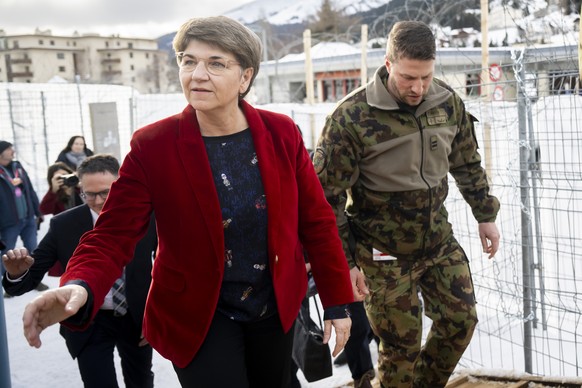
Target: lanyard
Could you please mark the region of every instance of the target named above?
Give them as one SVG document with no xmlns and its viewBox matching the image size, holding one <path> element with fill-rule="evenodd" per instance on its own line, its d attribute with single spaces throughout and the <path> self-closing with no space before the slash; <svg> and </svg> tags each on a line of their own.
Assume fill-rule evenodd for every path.
<svg viewBox="0 0 582 388">
<path fill-rule="evenodd" d="M 22 185 L 22 180 L 19 173 L 19 168 L 17 168 L 13 169 L 14 177 L 15 178 L 11 178 L 7 168 L 1 165 L 2 169 L 2 173 L 6 175 L 7 180 L 11 182 L 14 187 L 14 193 L 17 198 L 20 198 L 22 195 L 22 190 L 20 186 Z"/>
</svg>

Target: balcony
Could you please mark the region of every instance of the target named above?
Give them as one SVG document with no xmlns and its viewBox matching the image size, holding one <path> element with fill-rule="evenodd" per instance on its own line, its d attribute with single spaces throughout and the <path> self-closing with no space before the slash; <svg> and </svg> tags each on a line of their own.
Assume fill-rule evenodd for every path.
<svg viewBox="0 0 582 388">
<path fill-rule="evenodd" d="M 30 58 L 22 58 L 20 59 L 10 59 L 10 63 L 13 64 L 31 64 L 32 62 Z"/>
<path fill-rule="evenodd" d="M 105 71 L 106 70 L 102 71 L 102 77 L 111 77 L 119 75 L 123 74 L 121 70 L 111 70 Z"/>
<path fill-rule="evenodd" d="M 117 64 L 121 63 L 121 59 L 119 58 L 111 58 L 107 59 L 103 59 L 101 62 L 101 64 Z"/>
<path fill-rule="evenodd" d="M 13 78 L 29 77 L 33 77 L 33 73 L 29 71 L 25 72 L 14 72 L 10 73 L 10 76 Z"/>
</svg>

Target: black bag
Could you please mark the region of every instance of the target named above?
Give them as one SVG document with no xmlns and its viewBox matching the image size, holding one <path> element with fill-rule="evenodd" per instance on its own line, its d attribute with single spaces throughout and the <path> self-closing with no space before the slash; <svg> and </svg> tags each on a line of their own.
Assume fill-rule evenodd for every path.
<svg viewBox="0 0 582 388">
<path fill-rule="evenodd" d="M 319 320 L 319 326 L 310 318 L 309 298 L 306 298 L 302 304 L 300 311 L 295 324 L 294 339 L 292 357 L 298 367 L 303 373 L 307 381 L 311 382 L 323 379 L 332 375 L 332 367 L 331 354 L 329 344 L 323 344 L 323 333 L 321 317 L 317 303 L 315 304 Z"/>
</svg>

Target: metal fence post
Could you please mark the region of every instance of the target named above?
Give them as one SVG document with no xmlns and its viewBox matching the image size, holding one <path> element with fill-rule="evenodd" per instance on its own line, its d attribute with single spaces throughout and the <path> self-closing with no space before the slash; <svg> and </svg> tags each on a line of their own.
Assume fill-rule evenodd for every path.
<svg viewBox="0 0 582 388">
<path fill-rule="evenodd" d="M 76 74 L 75 79 L 77 90 L 79 109 L 80 120 L 81 126 L 81 130 L 82 136 L 86 138 L 84 125 L 83 116 L 83 110 L 82 97 L 80 83 L 80 75 Z"/>
<path fill-rule="evenodd" d="M 516 76 L 517 99 L 519 134 L 520 185 L 521 205 L 521 239 L 523 290 L 523 315 L 524 335 L 523 342 L 525 371 L 532 374 L 532 352 L 533 324 L 535 317 L 533 306 L 535 279 L 532 273 L 533 264 L 532 215 L 530 209 L 529 189 L 530 185 L 529 175 L 531 147 L 528 138 L 528 130 L 526 94 L 523 82 L 525 75 L 523 60 L 525 49 L 519 52 L 513 52 L 514 65 L 514 72 Z"/>
<path fill-rule="evenodd" d="M 0 388 L 11 388 L 11 378 L 9 362 L 9 357 L 7 335 L 5 315 L 4 304 L 4 299 L 2 295 L 0 295 Z"/>
<path fill-rule="evenodd" d="M 43 131 L 44 141 L 44 146 L 45 158 L 47 166 L 50 166 L 51 164 L 49 157 L 48 143 L 47 140 L 48 140 L 47 123 L 46 100 L 45 97 L 43 90 L 42 92 L 41 90 L 40 95 L 42 110 Z"/>
</svg>

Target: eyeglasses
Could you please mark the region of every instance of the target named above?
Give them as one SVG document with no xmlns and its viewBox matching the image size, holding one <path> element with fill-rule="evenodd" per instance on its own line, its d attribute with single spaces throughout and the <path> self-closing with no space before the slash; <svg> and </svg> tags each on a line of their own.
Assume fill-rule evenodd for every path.
<svg viewBox="0 0 582 388">
<path fill-rule="evenodd" d="M 181 70 L 188 72 L 192 72 L 197 69 L 199 63 L 202 62 L 204 63 L 206 71 L 213 75 L 221 75 L 225 73 L 229 68 L 229 64 L 239 64 L 238 62 L 224 58 L 220 57 L 201 58 L 197 58 L 189 54 L 182 52 L 177 52 L 176 55 L 177 63 Z"/>
<path fill-rule="evenodd" d="M 89 192 L 81 192 L 80 195 L 83 199 L 94 201 L 98 195 L 101 199 L 106 200 L 110 191 L 111 190 L 104 190 L 102 191 L 97 193 Z"/>
</svg>

